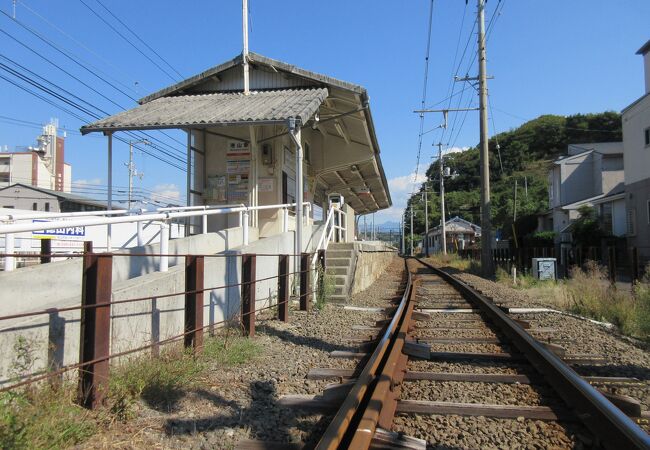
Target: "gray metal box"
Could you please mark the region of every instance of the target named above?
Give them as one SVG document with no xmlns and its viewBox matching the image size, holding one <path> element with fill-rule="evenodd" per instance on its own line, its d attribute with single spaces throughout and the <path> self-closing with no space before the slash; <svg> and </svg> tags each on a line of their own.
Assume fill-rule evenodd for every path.
<svg viewBox="0 0 650 450">
<path fill-rule="evenodd" d="M 532 274 L 534 278 L 541 280 L 556 280 L 557 267 L 557 263 L 556 258 L 532 258 Z"/>
</svg>

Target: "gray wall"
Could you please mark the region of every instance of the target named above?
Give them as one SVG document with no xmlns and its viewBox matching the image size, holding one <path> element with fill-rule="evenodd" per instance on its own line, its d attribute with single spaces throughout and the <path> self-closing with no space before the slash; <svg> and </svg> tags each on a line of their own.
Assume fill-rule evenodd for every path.
<svg viewBox="0 0 650 450">
<path fill-rule="evenodd" d="M 116 278 L 141 273 L 145 274 L 113 282 L 112 301 L 150 296 L 152 300 L 113 305 L 111 311 L 111 353 L 138 348 L 182 333 L 184 318 L 184 295 L 161 298 L 155 296 L 185 292 L 185 272 L 182 264 L 171 267 L 168 272 L 151 272 L 156 264 L 151 263 L 131 266 L 115 260 L 114 267 Z M 294 232 L 288 232 L 254 242 L 245 247 L 232 245 L 239 237 L 235 229 L 223 236 L 213 234 L 193 236 L 170 243 L 170 252 L 220 253 L 217 257 L 205 257 L 204 294 L 204 325 L 215 324 L 236 315 L 240 308 L 240 287 L 220 288 L 224 286 L 239 283 L 241 278 L 240 253 L 288 254 L 293 252 Z M 78 362 L 79 352 L 79 310 L 57 314 L 43 315 L 0 322 L 0 347 L 4 350 L 0 358 L 0 384 L 5 383 L 15 375 L 12 371 L 16 358 L 13 349 L 19 335 L 26 338 L 36 360 L 31 372 Z M 81 261 L 75 260 L 18 270 L 0 274 L 1 292 L 0 315 L 48 308 L 80 305 Z M 276 303 L 277 297 L 277 278 L 256 283 L 257 309 Z M 256 279 L 277 276 L 278 257 L 259 255 L 257 262 Z M 309 249 L 319 240 L 322 227 L 306 230 L 304 240 L 305 249 Z M 231 250 L 224 252 L 220 248 L 228 244 Z M 156 252 L 157 248 L 149 248 L 148 252 Z"/>
</svg>

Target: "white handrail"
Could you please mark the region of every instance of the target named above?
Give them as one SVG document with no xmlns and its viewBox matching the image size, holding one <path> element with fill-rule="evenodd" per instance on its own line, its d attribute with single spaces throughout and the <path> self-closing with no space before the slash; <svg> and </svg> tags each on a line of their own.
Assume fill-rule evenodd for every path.
<svg viewBox="0 0 650 450">
<path fill-rule="evenodd" d="M 167 212 L 153 213 L 145 213 L 137 215 L 130 215 L 119 217 L 89 218 L 66 221 L 61 220 L 57 221 L 32 223 L 8 224 L 0 224 L 0 234 L 4 234 L 33 231 L 42 231 L 51 229 L 112 224 L 157 220 L 169 220 L 177 218 L 193 217 L 207 215 L 227 214 L 231 213 L 249 211 L 286 208 L 295 206 L 295 202 L 290 204 L 266 205 L 251 207 L 243 206 L 222 208 L 204 209 L 193 211 Z"/>
</svg>

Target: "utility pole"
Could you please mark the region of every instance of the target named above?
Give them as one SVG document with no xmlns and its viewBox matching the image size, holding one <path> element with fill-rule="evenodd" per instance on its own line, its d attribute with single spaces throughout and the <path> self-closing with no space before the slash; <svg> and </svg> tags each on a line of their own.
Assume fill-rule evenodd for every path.
<svg viewBox="0 0 650 450">
<path fill-rule="evenodd" d="M 243 43 L 243 50 L 242 54 L 243 66 L 244 90 L 244 95 L 249 95 L 249 64 L 248 60 L 249 56 L 248 23 L 248 0 L 242 0 L 242 21 Z"/>
<path fill-rule="evenodd" d="M 429 254 L 429 250 L 428 235 L 429 230 L 428 219 L 428 194 L 427 185 L 425 181 L 424 185 L 425 189 L 424 191 L 425 211 L 425 236 L 424 240 L 425 254 L 428 258 Z"/>
<path fill-rule="evenodd" d="M 404 237 L 404 222 L 406 219 L 406 210 L 404 210 L 404 214 L 402 214 L 402 218 L 399 223 L 399 229 L 400 233 L 402 236 L 402 255 L 406 255 L 406 240 Z"/>
<path fill-rule="evenodd" d="M 413 245 L 413 213 L 414 215 L 412 204 L 410 207 L 410 256 L 414 256 Z"/>
<path fill-rule="evenodd" d="M 129 141 L 129 163 L 124 165 L 128 168 L 128 209 L 130 210 L 132 206 L 133 179 L 134 176 L 138 176 L 141 180 L 144 173 L 138 172 L 133 161 L 133 144 L 139 144 L 150 145 L 149 141 L 145 139 L 146 140 L 133 141 Z"/>
<path fill-rule="evenodd" d="M 516 222 L 517 216 L 517 181 L 515 178 L 514 187 L 514 197 L 513 216 L 513 223 Z"/>
<path fill-rule="evenodd" d="M 487 88 L 485 34 L 485 19 L 484 14 L 485 4 L 485 0 L 477 0 L 478 8 L 478 27 L 479 87 L 480 138 L 480 166 L 481 188 L 481 225 L 482 235 L 481 239 L 482 243 L 481 248 L 481 264 L 483 276 L 493 276 L 492 251 L 492 237 L 490 189 L 489 174 L 488 129 L 487 106 Z"/>
<path fill-rule="evenodd" d="M 441 221 L 441 235 L 442 251 L 445 256 L 447 254 L 446 239 L 446 228 L 445 205 L 444 175 L 443 161 L 442 150 L 442 143 L 438 143 L 439 153 L 439 165 L 440 187 L 440 199 Z"/>
</svg>

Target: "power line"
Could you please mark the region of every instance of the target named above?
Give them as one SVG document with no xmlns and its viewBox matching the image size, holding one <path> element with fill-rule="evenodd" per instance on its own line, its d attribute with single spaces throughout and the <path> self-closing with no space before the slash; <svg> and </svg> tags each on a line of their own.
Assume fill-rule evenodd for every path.
<svg viewBox="0 0 650 450">
<path fill-rule="evenodd" d="M 433 12 L 434 0 L 431 0 L 430 5 L 428 25 L 427 40 L 425 57 L 424 78 L 421 105 L 421 109 L 425 109 L 427 91 L 428 79 L 429 62 L 431 42 Z M 417 181 L 420 161 L 424 127 L 424 122 L 425 118 L 424 113 L 420 113 L 420 119 L 418 141 L 418 147 L 416 165 L 416 169 L 414 175 L 412 193 L 414 192 Z"/>
<path fill-rule="evenodd" d="M 72 36 L 42 15 L 40 14 L 28 5 L 22 0 L 20 0 L 20 4 L 30 12 L 44 22 L 53 28 L 61 34 L 104 62 L 120 72 L 124 75 L 131 76 L 103 56 Z M 137 92 L 131 87 L 123 83 L 116 79 L 111 77 L 116 82 L 126 89 L 137 95 Z M 107 77 L 109 75 L 102 71 Z"/>
<path fill-rule="evenodd" d="M 135 102 L 136 99 L 80 62 L 72 55 L 67 50 L 63 49 L 31 28 L 19 21 L 11 18 L 8 14 L 0 10 L 0 12 L 21 27 L 76 64 L 111 87 Z M 108 97 L 90 85 L 41 54 L 23 42 L 12 36 L 0 28 L 0 32 L 61 71 L 122 110 L 126 108 Z M 144 135 L 155 141 L 167 146 L 185 157 L 185 152 L 177 149 L 145 132 L 140 131 L 139 134 Z M 163 134 L 180 143 L 179 141 L 163 132 Z M 98 108 L 97 109 L 101 112 L 106 115 L 110 114 Z"/>
<path fill-rule="evenodd" d="M 70 106 L 98 120 L 99 116 L 92 111 L 58 93 L 29 77 L 1 63 L 0 64 L 0 68 L 31 85 Z M 159 151 L 169 157 L 182 163 L 185 161 L 167 152 L 162 149 L 158 148 Z M 68 93 L 69 92 L 54 83 L 47 81 L 47 83 L 64 92 Z M 158 159 L 182 170 L 181 166 L 176 165 L 161 158 Z M 75 115 L 72 115 L 84 123 L 88 123 L 88 121 Z M 87 102 L 82 100 L 85 103 L 99 110 L 97 107 Z M 143 151 L 155 157 L 156 156 L 141 149 Z M 66 112 L 71 113 L 67 109 Z M 38 75 L 35 76 L 42 78 Z M 73 97 L 80 98 L 75 96 Z"/>
<path fill-rule="evenodd" d="M 152 52 L 162 61 L 173 71 L 180 77 L 183 78 L 183 75 L 177 70 L 155 50 L 148 44 L 134 31 L 128 26 L 120 19 L 108 8 L 99 0 L 94 0 L 115 19 L 144 45 Z"/>
<path fill-rule="evenodd" d="M 155 61 L 134 44 L 131 40 L 124 35 L 116 28 L 106 20 L 103 16 L 98 13 L 83 0 L 78 0 L 98 18 L 130 45 L 143 56 L 174 81 L 178 81 L 180 80 L 172 75 Z"/>
</svg>

